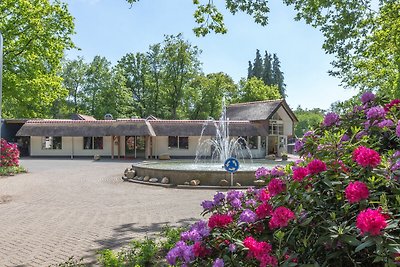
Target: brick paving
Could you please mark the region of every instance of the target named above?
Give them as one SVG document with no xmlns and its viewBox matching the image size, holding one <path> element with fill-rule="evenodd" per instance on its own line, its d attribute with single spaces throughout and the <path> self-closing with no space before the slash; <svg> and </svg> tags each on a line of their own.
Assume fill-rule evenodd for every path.
<svg viewBox="0 0 400 267">
<path fill-rule="evenodd" d="M 65 261 L 71 256 L 77 258 L 84 257 L 84 262 L 94 262 L 97 250 L 106 248 L 117 249 L 127 244 L 133 239 L 159 232 L 165 224 L 174 225 L 185 225 L 199 218 L 201 210 L 199 203 L 204 199 L 210 199 L 216 191 L 209 190 L 191 190 L 169 189 L 123 182 L 121 176 L 125 168 L 130 165 L 130 161 L 120 161 L 102 160 L 97 162 L 87 159 L 24 159 L 21 164 L 28 169 L 29 173 L 0 179 L 0 197 L 7 200 L 0 202 L 0 266 L 47 266 Z"/>
</svg>

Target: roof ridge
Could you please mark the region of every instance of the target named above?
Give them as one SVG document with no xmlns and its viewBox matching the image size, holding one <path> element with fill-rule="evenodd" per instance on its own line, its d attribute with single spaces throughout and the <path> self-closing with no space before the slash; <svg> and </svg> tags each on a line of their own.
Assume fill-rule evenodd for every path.
<svg viewBox="0 0 400 267">
<path fill-rule="evenodd" d="M 255 101 L 240 103 L 229 104 L 228 107 L 231 106 L 247 105 L 256 104 L 272 102 L 281 102 L 285 100 L 283 99 L 275 99 L 273 100 L 267 100 Z"/>
</svg>

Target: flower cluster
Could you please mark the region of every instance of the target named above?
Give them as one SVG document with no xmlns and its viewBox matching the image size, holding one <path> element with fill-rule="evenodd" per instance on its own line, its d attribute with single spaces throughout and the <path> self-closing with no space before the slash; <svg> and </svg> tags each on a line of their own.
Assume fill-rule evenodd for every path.
<svg viewBox="0 0 400 267">
<path fill-rule="evenodd" d="M 333 126 L 334 125 L 338 125 L 340 120 L 340 118 L 338 114 L 331 112 L 332 113 L 327 113 L 325 117 L 324 118 L 323 125 L 327 127 Z"/>
<path fill-rule="evenodd" d="M 356 225 L 359 230 L 360 228 L 361 234 L 365 234 L 368 233 L 373 236 L 380 235 L 382 230 L 386 228 L 387 224 L 386 220 L 383 214 L 379 211 L 368 208 L 360 213 L 357 217 L 356 221 Z"/>
<path fill-rule="evenodd" d="M 356 203 L 364 199 L 368 199 L 369 195 L 369 191 L 367 186 L 365 183 L 358 181 L 354 181 L 356 182 L 350 182 L 349 184 L 345 190 L 346 197 L 350 203 Z"/>
<path fill-rule="evenodd" d="M 17 146 L 18 145 L 9 143 L 4 139 L 0 139 L 0 149 L 1 153 L 0 155 L 1 159 L 0 163 L 0 167 L 3 166 L 8 167 L 15 166 L 19 166 L 19 151 Z"/>
<path fill-rule="evenodd" d="M 360 166 L 367 167 L 371 167 L 373 168 L 377 166 L 381 163 L 381 158 L 378 152 L 372 149 L 362 146 L 359 147 L 353 151 L 353 160 L 359 164 Z"/>
<path fill-rule="evenodd" d="M 378 264 L 392 266 L 400 261 L 400 224 L 400 201 L 398 195 L 400 191 L 400 100 L 386 104 L 372 93 L 368 92 L 362 95 L 361 103 L 342 116 L 328 113 L 321 127 L 312 132 L 308 132 L 296 145 L 302 159 L 285 166 L 277 166 L 271 169 L 261 167 L 255 172 L 256 179 L 265 179 L 267 186 L 255 189 L 229 191 L 225 194 L 220 192 L 215 194 L 213 199 L 202 201 L 203 215 L 209 215 L 208 221 L 200 221 L 183 233 L 180 240 L 167 256 L 168 264 L 180 266 L 247 266 L 251 267 L 266 266 L 299 266 L 306 265 L 351 266 L 355 263 L 360 266 L 374 266 Z"/>
<path fill-rule="evenodd" d="M 259 242 L 252 237 L 250 236 L 244 239 L 243 244 L 249 250 L 248 255 L 249 258 L 253 258 L 257 259 L 260 263 L 260 266 L 277 266 L 277 259 L 273 256 L 271 256 L 272 246 L 266 242 Z"/>
</svg>

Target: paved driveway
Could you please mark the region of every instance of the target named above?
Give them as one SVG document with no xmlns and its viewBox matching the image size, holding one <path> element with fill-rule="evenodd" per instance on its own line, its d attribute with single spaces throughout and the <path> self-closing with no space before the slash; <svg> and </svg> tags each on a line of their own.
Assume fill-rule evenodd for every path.
<svg viewBox="0 0 400 267">
<path fill-rule="evenodd" d="M 96 162 L 86 159 L 24 159 L 21 164 L 28 169 L 29 173 L 0 179 L 0 229 L 0 266 L 46 266 L 64 261 L 73 255 L 78 258 L 83 257 L 88 261 L 93 261 L 97 250 L 107 248 L 119 248 L 135 238 L 160 231 L 165 224 L 175 225 L 186 224 L 200 218 L 201 207 L 199 205 L 201 200 L 211 198 L 215 191 L 209 190 L 192 190 L 168 189 L 122 182 L 121 176 L 125 168 L 130 165 L 130 161 L 118 161 L 104 160 Z"/>
</svg>

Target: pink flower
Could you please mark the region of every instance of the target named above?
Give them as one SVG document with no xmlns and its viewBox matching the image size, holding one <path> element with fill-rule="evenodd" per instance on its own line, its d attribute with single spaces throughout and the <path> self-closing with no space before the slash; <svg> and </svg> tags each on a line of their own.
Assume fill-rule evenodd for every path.
<svg viewBox="0 0 400 267">
<path fill-rule="evenodd" d="M 272 252 L 272 247 L 269 243 L 265 242 L 259 242 L 252 237 L 250 236 L 251 237 L 246 237 L 243 242 L 244 246 L 249 249 L 248 256 L 250 258 L 254 258 L 260 261 L 260 266 L 277 266 L 277 259 L 269 254 Z"/>
<path fill-rule="evenodd" d="M 224 214 L 214 214 L 209 218 L 208 225 L 211 228 L 220 227 L 224 227 L 229 224 L 232 223 L 233 219 L 230 215 Z"/>
<path fill-rule="evenodd" d="M 354 181 L 356 182 L 350 182 L 346 189 L 345 190 L 346 197 L 350 203 L 356 203 L 363 199 L 368 199 L 369 195 L 369 191 L 368 188 L 365 183 L 358 181 Z"/>
<path fill-rule="evenodd" d="M 277 178 L 272 178 L 268 185 L 268 190 L 271 196 L 273 196 L 277 195 L 286 190 L 286 186 L 285 182 Z"/>
<path fill-rule="evenodd" d="M 201 242 L 195 242 L 195 244 L 193 246 L 193 250 L 194 256 L 202 258 L 210 254 L 211 254 L 211 250 L 206 248 Z"/>
<path fill-rule="evenodd" d="M 368 233 L 373 236 L 380 235 L 382 229 L 386 228 L 387 224 L 386 220 L 383 214 L 380 213 L 380 211 L 368 208 L 367 210 L 361 211 L 357 217 L 356 221 L 356 225 L 358 229 L 360 229 L 362 236 L 366 233 Z"/>
<path fill-rule="evenodd" d="M 289 209 L 285 207 L 282 206 L 277 208 L 273 211 L 272 216 L 269 222 L 269 227 L 272 231 L 272 229 L 285 227 L 288 225 L 289 221 L 295 218 L 295 214 Z"/>
<path fill-rule="evenodd" d="M 262 189 L 259 193 L 258 197 L 260 201 L 264 202 L 269 201 L 271 197 L 268 191 L 264 189 Z"/>
<path fill-rule="evenodd" d="M 263 219 L 267 216 L 271 215 L 273 207 L 269 204 L 268 203 L 264 203 L 257 207 L 257 209 L 255 211 L 256 214 L 259 219 Z"/>
<path fill-rule="evenodd" d="M 353 160 L 363 167 L 371 167 L 373 168 L 380 164 L 381 160 L 379 153 L 372 149 L 362 146 L 357 147 L 353 152 Z"/>
<path fill-rule="evenodd" d="M 307 165 L 308 173 L 312 175 L 320 173 L 324 171 L 326 171 L 326 165 L 325 163 L 318 159 L 315 159 L 312 161 Z"/>
<path fill-rule="evenodd" d="M 293 180 L 301 182 L 299 181 L 302 181 L 308 174 L 308 169 L 305 167 L 299 167 L 294 170 L 293 171 Z"/>
</svg>

